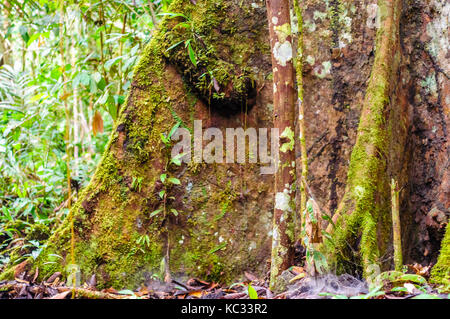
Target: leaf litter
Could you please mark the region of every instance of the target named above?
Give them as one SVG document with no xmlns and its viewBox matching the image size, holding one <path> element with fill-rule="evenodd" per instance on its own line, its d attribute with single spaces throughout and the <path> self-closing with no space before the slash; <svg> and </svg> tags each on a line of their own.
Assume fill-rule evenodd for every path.
<svg viewBox="0 0 450 319">
<path fill-rule="evenodd" d="M 294 266 L 282 273 L 287 283 L 284 292 L 276 294 L 268 289 L 268 278 L 259 278 L 250 272 L 244 272 L 244 280 L 228 286 L 195 278 L 191 278 L 187 280 L 173 279 L 168 283 L 155 279 L 150 280 L 135 290 L 117 290 L 113 288 L 97 290 L 96 285 L 96 278 L 94 274 L 80 287 L 73 288 L 65 285 L 60 272 L 56 272 L 43 282 L 36 282 L 36 274 L 38 270 L 29 275 L 25 271 L 17 275 L 15 279 L 0 281 L 0 299 L 70 299 L 74 293 L 74 298 L 87 299 L 250 299 L 346 299 L 350 298 L 365 299 L 388 299 L 431 298 L 448 299 L 448 295 L 440 293 L 435 288 L 423 283 L 422 279 L 426 281 L 423 276 L 428 276 L 428 269 L 417 264 L 407 266 L 415 273 L 398 275 L 394 272 L 388 272 L 378 287 L 370 288 L 367 282 L 347 274 L 342 275 L 326 274 L 312 277 L 308 275 L 302 267 Z"/>
</svg>

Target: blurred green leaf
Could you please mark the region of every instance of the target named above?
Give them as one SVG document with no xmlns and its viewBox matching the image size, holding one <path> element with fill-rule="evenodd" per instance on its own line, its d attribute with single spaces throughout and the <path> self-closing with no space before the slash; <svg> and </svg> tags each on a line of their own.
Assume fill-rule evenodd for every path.
<svg viewBox="0 0 450 319">
<path fill-rule="evenodd" d="M 250 299 L 259 299 L 258 296 L 257 292 L 249 283 L 248 288 L 248 294 Z"/>
</svg>

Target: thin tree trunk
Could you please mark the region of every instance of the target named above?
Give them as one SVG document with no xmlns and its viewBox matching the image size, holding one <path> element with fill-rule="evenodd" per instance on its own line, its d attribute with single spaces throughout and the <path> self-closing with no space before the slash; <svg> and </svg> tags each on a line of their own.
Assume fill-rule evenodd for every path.
<svg viewBox="0 0 450 319">
<path fill-rule="evenodd" d="M 2 18 L 3 19 L 2 28 L 0 36 L 1 36 L 0 47 L 1 60 L 0 61 L 0 66 L 5 64 L 8 65 L 12 65 L 11 53 L 11 49 L 9 43 L 10 42 L 6 39 L 6 35 L 9 25 L 9 21 L 8 16 L 10 8 L 9 0 L 4 3 L 4 10 L 1 10 Z"/>
<path fill-rule="evenodd" d="M 73 107 L 73 141 L 74 147 L 73 151 L 74 161 L 73 174 L 75 177 L 78 176 L 79 150 L 78 144 L 80 140 L 79 123 L 79 119 L 80 115 L 79 108 L 81 105 L 79 97 L 79 92 L 78 88 L 74 88 L 73 93 L 72 105 Z M 75 39 L 76 38 L 72 37 L 70 53 L 71 57 L 71 63 L 73 67 L 75 67 L 77 58 L 76 56 L 77 52 L 75 49 Z M 77 30 L 76 26 L 72 26 Z"/>
<path fill-rule="evenodd" d="M 65 132 L 66 154 L 67 181 L 68 201 L 68 209 L 70 210 L 68 218 L 70 229 L 70 264 L 75 265 L 74 252 L 75 243 L 74 230 L 73 215 L 71 199 L 72 195 L 71 184 L 70 149 L 70 112 L 69 107 L 67 101 L 68 96 L 67 87 L 67 79 L 65 71 L 66 60 L 65 57 L 65 49 L 64 47 L 65 39 L 64 35 L 65 13 L 64 1 L 61 1 L 59 14 L 60 14 L 59 28 L 60 40 L 60 54 L 62 70 L 63 92 L 62 98 L 64 106 L 66 124 L 65 122 Z"/>
<path fill-rule="evenodd" d="M 122 59 L 120 59 L 118 65 L 118 83 L 116 95 L 118 95 L 119 96 L 122 92 L 122 84 L 124 80 L 123 77 L 122 67 L 123 63 L 122 64 Z M 123 18 L 122 27 L 121 31 L 122 37 L 125 33 L 125 31 L 127 19 L 127 14 L 125 14 Z M 119 48 L 118 57 L 121 57 L 123 53 L 123 40 L 124 39 L 120 38 Z M 120 110 L 120 106 L 118 103 L 118 111 Z"/>
<path fill-rule="evenodd" d="M 304 99 L 303 76 L 303 64 L 304 60 L 303 55 L 303 16 L 302 9 L 297 0 L 293 0 L 294 7 L 297 19 L 298 29 L 297 57 L 296 66 L 296 74 L 298 97 L 298 113 L 299 133 L 301 157 L 301 176 L 299 185 L 300 185 L 300 217 L 306 209 L 307 196 L 305 181 L 307 181 L 308 173 L 308 160 L 306 144 L 306 130 L 304 114 Z"/>
<path fill-rule="evenodd" d="M 398 182 L 392 179 L 391 184 L 392 218 L 393 226 L 393 240 L 394 256 L 394 260 L 395 270 L 400 271 L 402 270 L 403 266 L 402 250 L 401 239 L 400 212 L 399 201 L 399 193 L 400 191 L 398 187 Z"/>
<path fill-rule="evenodd" d="M 268 0 L 267 5 L 267 12 L 270 34 L 270 42 L 272 50 L 272 55 L 274 107 L 274 127 L 279 129 L 281 133 L 279 163 L 275 176 L 275 204 L 273 220 L 273 232 L 270 286 L 272 290 L 276 287 L 278 275 L 293 264 L 294 223 L 296 211 L 295 206 L 295 155 L 294 151 L 295 111 L 295 100 L 293 54 L 292 44 L 289 0 Z"/>
</svg>

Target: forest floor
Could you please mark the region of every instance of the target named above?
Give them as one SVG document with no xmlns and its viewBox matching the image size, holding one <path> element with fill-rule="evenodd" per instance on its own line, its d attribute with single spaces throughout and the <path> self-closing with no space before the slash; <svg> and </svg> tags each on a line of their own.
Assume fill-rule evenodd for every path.
<svg viewBox="0 0 450 319">
<path fill-rule="evenodd" d="M 268 289 L 268 280 L 258 278 L 251 273 L 245 272 L 245 280 L 229 286 L 225 286 L 193 278 L 189 279 L 184 282 L 172 279 L 167 283 L 157 280 L 151 280 L 134 291 L 128 290 L 118 290 L 111 288 L 100 290 L 96 289 L 96 279 L 95 274 L 80 287 L 75 288 L 69 287 L 61 281 L 62 275 L 58 271 L 43 282 L 36 282 L 36 278 L 31 278 L 24 273 L 13 281 L 0 281 L 0 299 L 71 299 L 74 292 L 74 298 L 81 299 L 350 299 L 449 299 L 449 295 L 442 293 L 441 289 L 427 284 L 423 279 L 428 276 L 428 269 L 415 265 L 409 265 L 410 271 L 393 280 L 386 280 L 387 275 L 377 287 L 372 287 L 370 291 L 366 282 L 349 275 L 342 275 L 338 276 L 330 274 L 313 277 L 308 276 L 302 267 L 294 266 L 284 272 L 280 279 L 285 282 L 285 292 L 276 294 Z"/>
</svg>

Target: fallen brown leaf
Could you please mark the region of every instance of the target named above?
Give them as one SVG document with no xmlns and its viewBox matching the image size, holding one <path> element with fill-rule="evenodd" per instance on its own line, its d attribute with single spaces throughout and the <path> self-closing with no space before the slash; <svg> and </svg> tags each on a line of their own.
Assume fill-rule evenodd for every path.
<svg viewBox="0 0 450 319">
<path fill-rule="evenodd" d="M 15 267 L 14 273 L 14 277 L 16 278 L 20 278 L 21 274 L 22 276 L 24 272 L 25 272 L 28 265 L 28 261 L 26 260 L 25 260 Z"/>
<path fill-rule="evenodd" d="M 67 291 L 62 292 L 55 295 L 49 298 L 50 299 L 65 299 L 67 295 L 69 295 L 71 292 L 71 290 L 67 290 Z"/>
<path fill-rule="evenodd" d="M 117 290 L 111 287 L 109 288 L 103 289 L 102 292 L 109 293 L 117 294 L 118 292 Z"/>
<path fill-rule="evenodd" d="M 431 267 L 431 265 L 425 266 L 423 266 L 417 263 L 416 263 L 412 265 L 408 265 L 409 268 L 413 270 L 416 274 L 422 276 L 427 277 L 431 274 L 429 274 Z"/>
<path fill-rule="evenodd" d="M 296 275 L 303 273 L 304 273 L 304 268 L 302 267 L 297 266 L 293 266 L 291 270 L 291 271 Z"/>
<path fill-rule="evenodd" d="M 216 283 L 212 283 L 210 287 L 206 289 L 208 290 L 206 291 L 210 291 L 218 287 L 220 285 Z"/>
<path fill-rule="evenodd" d="M 192 297 L 200 298 L 205 295 L 204 291 L 203 291 L 197 290 L 199 291 L 192 291 L 187 294 L 190 296 L 194 296 Z"/>
<path fill-rule="evenodd" d="M 39 271 L 37 266 L 35 272 L 33 279 L 32 280 L 33 284 L 36 280 L 39 274 Z"/>
<path fill-rule="evenodd" d="M 259 279 L 256 276 L 249 272 L 244 272 L 245 277 L 250 281 L 256 281 Z"/>
<path fill-rule="evenodd" d="M 58 285 L 60 281 L 60 277 L 57 277 L 52 284 L 52 286 L 57 286 Z"/>
<path fill-rule="evenodd" d="M 53 283 L 55 280 L 56 279 L 61 276 L 61 272 L 56 272 L 50 276 L 46 281 L 46 283 Z"/>
</svg>

